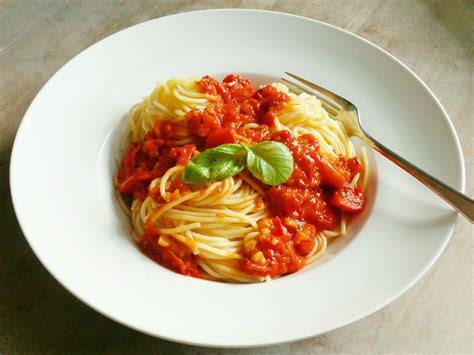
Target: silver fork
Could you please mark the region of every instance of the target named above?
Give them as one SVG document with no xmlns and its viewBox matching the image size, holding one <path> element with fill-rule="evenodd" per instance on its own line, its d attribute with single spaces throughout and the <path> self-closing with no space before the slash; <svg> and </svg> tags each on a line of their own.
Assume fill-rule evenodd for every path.
<svg viewBox="0 0 474 355">
<path fill-rule="evenodd" d="M 302 86 L 282 78 L 285 83 L 289 84 L 292 89 L 296 88 L 300 92 L 305 92 L 316 95 L 321 101 L 323 107 L 329 114 L 333 118 L 341 122 L 349 136 L 356 136 L 397 165 L 413 176 L 441 197 L 472 223 L 474 219 L 474 200 L 450 187 L 426 172 L 411 163 L 382 144 L 366 132 L 362 126 L 356 106 L 346 99 L 330 91 L 291 73 L 284 72 L 289 76 L 312 90 L 312 93 Z"/>
</svg>

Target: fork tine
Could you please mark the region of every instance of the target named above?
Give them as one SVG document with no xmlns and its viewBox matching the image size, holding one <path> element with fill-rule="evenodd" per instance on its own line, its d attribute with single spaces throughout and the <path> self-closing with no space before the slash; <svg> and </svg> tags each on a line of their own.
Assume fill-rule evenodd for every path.
<svg viewBox="0 0 474 355">
<path fill-rule="evenodd" d="M 329 104 L 330 104 L 339 110 L 343 109 L 342 108 L 340 102 L 342 101 L 343 104 L 347 104 L 346 100 L 337 95 L 330 91 L 321 87 L 294 74 L 288 72 L 284 72 L 288 75 L 294 79 L 310 88 L 321 95 L 320 99 L 324 100 Z"/>
<path fill-rule="evenodd" d="M 336 117 L 338 114 L 338 112 L 341 108 L 338 104 L 333 102 L 318 92 L 314 90 L 310 91 L 304 88 L 299 85 L 288 80 L 284 78 L 280 79 L 287 84 L 292 90 L 298 94 L 302 93 L 303 92 L 308 93 L 308 94 L 317 96 L 320 100 L 323 107 L 331 116 Z"/>
<path fill-rule="evenodd" d="M 304 92 L 309 93 L 308 91 L 294 83 L 282 77 L 283 78 L 280 78 L 290 89 L 292 91 L 296 93 L 296 94 L 300 94 Z"/>
</svg>

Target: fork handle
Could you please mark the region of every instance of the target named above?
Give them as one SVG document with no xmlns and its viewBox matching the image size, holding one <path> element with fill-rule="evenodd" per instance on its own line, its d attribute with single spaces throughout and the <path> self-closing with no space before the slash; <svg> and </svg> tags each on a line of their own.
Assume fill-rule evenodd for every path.
<svg viewBox="0 0 474 355">
<path fill-rule="evenodd" d="M 472 223 L 474 220 L 474 200 L 450 187 L 421 169 L 417 167 L 382 144 L 365 132 L 364 131 L 365 136 L 360 137 L 374 149 L 413 176 L 436 193 Z"/>
</svg>

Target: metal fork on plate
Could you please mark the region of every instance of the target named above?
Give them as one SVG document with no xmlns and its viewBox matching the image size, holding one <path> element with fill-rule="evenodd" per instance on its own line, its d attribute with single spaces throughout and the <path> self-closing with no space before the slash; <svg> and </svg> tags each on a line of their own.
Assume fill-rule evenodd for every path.
<svg viewBox="0 0 474 355">
<path fill-rule="evenodd" d="M 313 91 L 311 92 L 301 85 L 295 83 L 282 78 L 284 82 L 300 90 L 317 96 L 321 101 L 323 107 L 329 114 L 333 118 L 341 122 L 349 136 L 356 136 L 387 158 L 413 176 L 441 197 L 472 223 L 474 220 L 474 200 L 450 187 L 397 154 L 382 144 L 366 132 L 362 126 L 357 107 L 349 101 L 330 91 L 291 73 L 284 72 L 289 76 Z"/>
</svg>

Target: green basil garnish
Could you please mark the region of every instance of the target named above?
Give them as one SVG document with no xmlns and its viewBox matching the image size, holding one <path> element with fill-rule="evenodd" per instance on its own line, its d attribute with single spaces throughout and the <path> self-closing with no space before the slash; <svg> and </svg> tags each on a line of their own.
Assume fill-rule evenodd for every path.
<svg viewBox="0 0 474 355">
<path fill-rule="evenodd" d="M 226 144 L 207 150 L 193 158 L 187 163 L 183 176 L 183 182 L 189 184 L 197 184 L 223 180 L 227 178 L 235 175 L 242 171 L 245 167 L 246 152 L 244 147 L 238 144 Z"/>
<path fill-rule="evenodd" d="M 287 181 L 293 172 L 293 157 L 287 146 L 282 143 L 270 141 L 267 141 L 253 146 L 247 147 L 247 169 L 257 178 L 267 184 L 275 186 L 283 183 Z"/>
<path fill-rule="evenodd" d="M 256 178 L 269 185 L 277 185 L 286 182 L 293 172 L 293 158 L 291 153 L 285 145 L 279 142 L 267 141 L 252 146 L 239 144 L 226 144 L 207 150 L 193 158 L 186 165 L 183 176 L 183 182 L 190 184 L 197 184 L 223 180 L 239 173 L 246 167 Z"/>
</svg>

